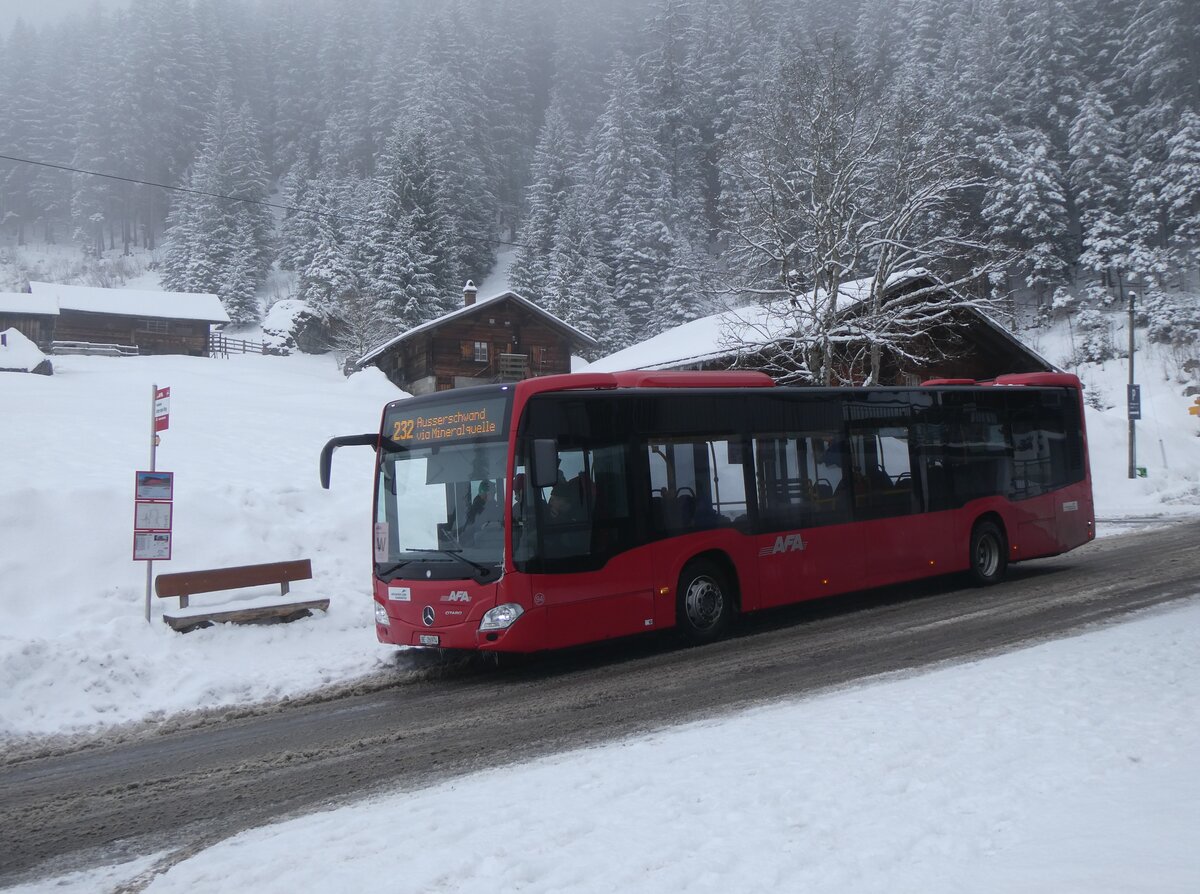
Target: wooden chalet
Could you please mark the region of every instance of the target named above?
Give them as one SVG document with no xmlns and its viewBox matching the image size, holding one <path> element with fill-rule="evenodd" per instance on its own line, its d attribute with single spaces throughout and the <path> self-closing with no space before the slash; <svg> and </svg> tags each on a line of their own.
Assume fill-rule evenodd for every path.
<svg viewBox="0 0 1200 894">
<path fill-rule="evenodd" d="M 665 370 L 758 369 L 762 355 L 775 353 L 775 346 L 796 336 L 786 325 L 793 318 L 775 306 L 753 306 L 726 311 L 693 321 L 598 360 L 587 371 L 610 372 L 634 369 Z M 1057 367 L 1026 345 L 993 318 L 975 307 L 964 306 L 953 312 L 944 323 L 920 335 L 916 354 L 934 358 L 917 365 L 885 351 L 881 358 L 881 385 L 912 385 L 934 378 L 990 379 L 1008 373 L 1058 371 Z M 926 271 L 912 271 L 895 276 L 885 291 L 885 302 L 902 301 L 912 293 L 937 286 L 935 281 Z M 856 351 L 835 353 L 834 360 L 844 380 L 861 383 L 868 372 L 860 345 Z M 839 313 L 851 318 L 862 309 L 869 287 L 869 280 L 844 284 L 839 301 Z"/>
<path fill-rule="evenodd" d="M 596 341 L 511 290 L 476 302 L 476 288 L 469 280 L 464 288 L 464 307 L 417 326 L 360 357 L 358 366 L 374 365 L 381 369 L 395 385 L 415 395 L 461 387 L 571 372 L 571 354 L 596 348 Z"/>
<path fill-rule="evenodd" d="M 58 353 L 70 352 L 72 345 L 104 345 L 130 349 L 128 353 L 208 356 L 211 326 L 231 322 L 216 295 L 205 293 L 187 293 L 118 289 L 30 282 L 31 297 L 53 303 L 58 311 L 53 330 L 52 345 Z"/>
<path fill-rule="evenodd" d="M 49 354 L 54 336 L 56 322 L 59 315 L 58 304 L 51 298 L 40 295 L 36 296 L 28 293 L 0 293 L 0 331 L 14 328 L 25 336 L 44 352 Z"/>
</svg>

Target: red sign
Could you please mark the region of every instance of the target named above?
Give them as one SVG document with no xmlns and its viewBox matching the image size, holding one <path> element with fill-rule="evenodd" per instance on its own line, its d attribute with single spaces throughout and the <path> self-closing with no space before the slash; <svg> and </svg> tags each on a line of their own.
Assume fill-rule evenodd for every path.
<svg viewBox="0 0 1200 894">
<path fill-rule="evenodd" d="M 154 408 L 155 432 L 160 432 L 169 428 L 169 417 L 170 387 L 156 389 Z"/>
</svg>

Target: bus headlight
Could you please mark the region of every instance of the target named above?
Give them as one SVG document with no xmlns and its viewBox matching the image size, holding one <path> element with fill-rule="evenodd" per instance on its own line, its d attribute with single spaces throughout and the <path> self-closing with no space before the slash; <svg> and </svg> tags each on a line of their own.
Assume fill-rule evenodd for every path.
<svg viewBox="0 0 1200 894">
<path fill-rule="evenodd" d="M 390 622 L 386 608 L 381 602 L 374 602 L 375 618 L 376 624 L 383 626 L 389 626 Z"/>
<path fill-rule="evenodd" d="M 481 621 L 479 630 L 496 630 L 507 629 L 523 614 L 524 610 L 519 604 L 509 603 L 495 607 L 486 612 Z"/>
</svg>

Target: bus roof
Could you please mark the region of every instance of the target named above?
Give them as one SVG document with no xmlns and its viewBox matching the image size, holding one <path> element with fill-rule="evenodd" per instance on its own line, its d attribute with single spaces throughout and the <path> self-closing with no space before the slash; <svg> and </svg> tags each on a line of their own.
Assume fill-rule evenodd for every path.
<svg viewBox="0 0 1200 894">
<path fill-rule="evenodd" d="M 655 371 L 634 370 L 612 373 L 578 373 L 537 377 L 520 381 L 517 386 L 527 395 L 552 391 L 645 388 L 765 388 L 774 386 L 774 381 L 765 373 L 748 371 Z"/>
<path fill-rule="evenodd" d="M 517 384 L 525 396 L 552 391 L 669 388 L 764 388 L 775 387 L 775 383 L 766 373 L 754 371 L 671 371 L 632 370 L 611 373 L 585 372 L 539 377 L 523 380 Z M 1054 372 L 1036 372 L 1003 375 L 990 380 L 955 378 L 932 379 L 921 383 L 921 387 L 967 386 L 972 387 L 1002 386 L 1067 387 L 1082 389 L 1081 381 L 1073 374 Z"/>
<path fill-rule="evenodd" d="M 990 380 L 959 379 L 955 378 L 932 379 L 922 382 L 922 387 L 966 386 L 1030 386 L 1053 387 L 1069 387 L 1082 390 L 1082 384 L 1079 378 L 1073 374 L 1057 372 L 1035 372 L 1003 375 Z"/>
</svg>

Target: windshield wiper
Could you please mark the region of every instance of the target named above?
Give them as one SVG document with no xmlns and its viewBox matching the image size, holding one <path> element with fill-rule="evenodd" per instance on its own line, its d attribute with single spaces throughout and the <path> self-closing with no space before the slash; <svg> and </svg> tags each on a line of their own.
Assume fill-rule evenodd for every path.
<svg viewBox="0 0 1200 894">
<path fill-rule="evenodd" d="M 474 568 L 484 575 L 492 573 L 493 568 L 476 562 L 465 557 L 460 549 L 422 548 L 408 548 L 404 551 L 410 552 L 429 553 L 441 553 L 452 557 Z"/>
<path fill-rule="evenodd" d="M 381 569 L 377 567 L 376 575 L 381 578 L 394 572 L 415 560 L 401 560 L 387 565 Z"/>
</svg>

